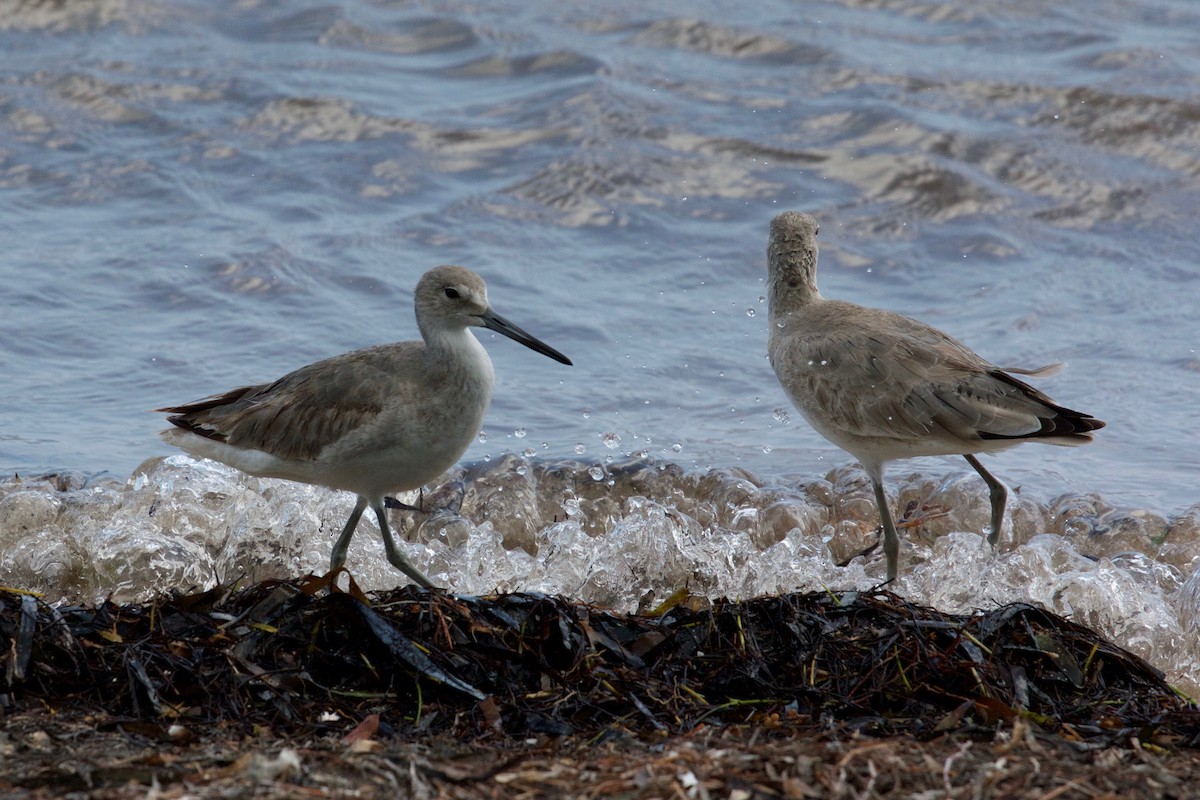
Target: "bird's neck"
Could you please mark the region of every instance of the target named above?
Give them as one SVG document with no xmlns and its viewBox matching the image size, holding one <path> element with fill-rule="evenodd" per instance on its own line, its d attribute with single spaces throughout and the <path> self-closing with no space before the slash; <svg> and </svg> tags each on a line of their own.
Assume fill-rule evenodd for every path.
<svg viewBox="0 0 1200 800">
<path fill-rule="evenodd" d="M 769 316 L 772 321 L 780 319 L 793 312 L 798 311 L 823 299 L 811 277 L 795 273 L 779 277 L 772 276 L 768 301 Z"/>
<path fill-rule="evenodd" d="M 821 299 L 815 280 L 817 256 L 815 249 L 778 246 L 774 242 L 768 251 L 769 301 L 769 314 L 772 319 L 800 309 Z"/>
<path fill-rule="evenodd" d="M 431 331 L 426 333 L 426 357 L 434 364 L 438 365 L 448 372 L 459 373 L 468 380 L 482 380 L 490 386 L 494 379 L 494 373 L 492 363 L 484 347 L 467 327 L 458 329 Z"/>
</svg>

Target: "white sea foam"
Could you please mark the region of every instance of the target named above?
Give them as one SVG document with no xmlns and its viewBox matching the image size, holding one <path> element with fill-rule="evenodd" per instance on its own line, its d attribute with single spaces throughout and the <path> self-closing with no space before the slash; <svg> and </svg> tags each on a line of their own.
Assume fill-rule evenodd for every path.
<svg viewBox="0 0 1200 800">
<path fill-rule="evenodd" d="M 764 485 L 744 470 L 688 471 L 669 463 L 635 461 L 619 464 L 535 461 L 508 456 L 454 471 L 465 488 L 461 511 L 392 512 L 406 555 L 436 583 L 464 595 L 514 590 L 554 593 L 627 611 L 646 610 L 684 586 L 698 596 L 743 598 L 783 592 L 872 587 L 884 577 L 881 554 L 856 555 L 875 544 L 877 522 L 865 475 L 855 467 L 839 467 L 822 479 L 795 486 Z M 203 589 L 222 581 L 286 578 L 326 570 L 331 545 L 354 500 L 351 495 L 284 481 L 252 478 L 213 462 L 175 456 L 148 460 L 128 482 L 57 479 L 10 480 L 0 484 L 0 584 L 41 592 L 51 601 L 139 600 L 167 590 Z M 1043 502 L 1017 495 L 1002 546 L 993 551 L 986 543 L 987 495 L 979 479 L 956 474 L 942 479 L 914 474 L 891 481 L 897 512 L 907 511 L 901 576 L 892 589 L 909 599 L 955 613 L 1017 601 L 1035 603 L 1089 625 L 1162 669 L 1186 693 L 1200 695 L 1200 505 L 1171 520 L 1145 510 L 1110 508 L 1099 497 L 1074 495 Z M 376 528 L 364 519 L 349 551 L 348 567 L 365 589 L 392 588 L 404 578 L 386 562 Z M 399 499 L 421 502 L 414 492 Z"/>
</svg>

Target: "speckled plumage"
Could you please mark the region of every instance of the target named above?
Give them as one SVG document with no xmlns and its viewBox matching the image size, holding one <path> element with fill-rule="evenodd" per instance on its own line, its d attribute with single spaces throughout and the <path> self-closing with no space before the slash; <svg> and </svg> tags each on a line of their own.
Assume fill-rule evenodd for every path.
<svg viewBox="0 0 1200 800">
<path fill-rule="evenodd" d="M 1059 406 L 1046 395 L 1011 374 L 1044 375 L 1057 371 L 1059 364 L 1034 370 L 996 367 L 936 328 L 897 314 L 820 296 L 816 283 L 818 222 L 802 212 L 783 212 L 771 222 L 768 250 L 770 328 L 769 357 L 780 382 L 795 406 L 816 431 L 857 458 L 872 479 L 883 526 L 889 581 L 897 575 L 898 540 L 883 491 L 883 467 L 890 460 L 927 455 L 963 454 L 990 486 L 992 507 L 990 542 L 995 545 L 1002 522 L 1007 491 L 973 456 L 977 453 L 997 451 L 1028 440 L 1059 445 L 1086 444 L 1104 423 L 1088 415 Z"/>
</svg>

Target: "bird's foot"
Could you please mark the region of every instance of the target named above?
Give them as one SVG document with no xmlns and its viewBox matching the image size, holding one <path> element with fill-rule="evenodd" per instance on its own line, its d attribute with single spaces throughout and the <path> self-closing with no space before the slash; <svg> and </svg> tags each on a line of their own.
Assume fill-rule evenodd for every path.
<svg viewBox="0 0 1200 800">
<path fill-rule="evenodd" d="M 835 562 L 837 567 L 847 567 L 855 560 L 861 558 L 868 558 L 882 547 L 884 535 L 884 530 L 882 524 L 875 529 L 878 538 L 875 542 L 862 550 L 853 554 L 839 562 Z M 880 582 L 873 587 L 874 590 L 882 589 L 894 582 L 895 578 L 893 577 Z"/>
<path fill-rule="evenodd" d="M 836 563 L 836 566 L 845 568 L 850 565 L 855 559 L 868 557 L 879 549 L 882 543 L 882 525 L 876 530 L 880 538 L 871 545 L 860 551 L 849 556 L 841 561 Z"/>
<path fill-rule="evenodd" d="M 427 497 L 422 487 L 418 500 L 418 505 L 414 506 L 402 502 L 393 497 L 384 497 L 384 503 L 386 508 L 426 514 L 431 514 L 441 511 L 448 511 L 456 515 L 460 513 L 465 493 L 465 486 L 462 481 L 456 480 L 445 484 Z"/>
</svg>

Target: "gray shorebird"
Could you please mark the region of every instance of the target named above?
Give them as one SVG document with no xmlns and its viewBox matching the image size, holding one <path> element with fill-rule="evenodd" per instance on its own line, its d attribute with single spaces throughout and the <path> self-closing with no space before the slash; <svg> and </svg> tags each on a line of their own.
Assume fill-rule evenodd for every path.
<svg viewBox="0 0 1200 800">
<path fill-rule="evenodd" d="M 989 541 L 994 547 L 1001 530 L 1007 495 L 1005 487 L 983 467 L 974 454 L 998 451 L 1027 441 L 1069 446 L 1087 444 L 1105 423 L 1088 415 L 1062 407 L 1012 373 L 1037 377 L 1058 371 L 1060 364 L 1030 370 L 992 365 L 954 339 L 927 324 L 890 312 L 821 297 L 816 284 L 818 222 L 808 214 L 792 211 L 779 214 L 771 221 L 768 251 L 769 293 L 769 356 L 776 375 L 795 407 L 817 432 L 855 457 L 870 477 L 882 524 L 888 581 L 897 576 L 899 541 L 883 488 L 884 464 L 895 459 L 934 455 L 963 455 L 989 487 L 991 506 Z"/>
<path fill-rule="evenodd" d="M 427 272 L 418 282 L 414 297 L 416 320 L 423 340 L 394 343 L 346 353 L 302 367 L 272 383 L 245 387 L 187 404 L 159 409 L 175 427 L 162 432 L 163 440 L 196 456 L 216 460 L 256 476 L 280 478 L 354 492 L 359 498 L 331 553 L 331 572 L 342 566 L 358 521 L 368 504 L 376 515 L 389 562 L 423 587 L 433 585 L 398 549 L 389 530 L 384 503 L 386 494 L 416 489 L 453 466 L 479 432 L 493 390 L 494 370 L 486 351 L 468 328 L 487 327 L 567 366 L 572 361 L 491 310 L 484 281 L 472 271 L 458 266 L 439 266 Z"/>
</svg>

